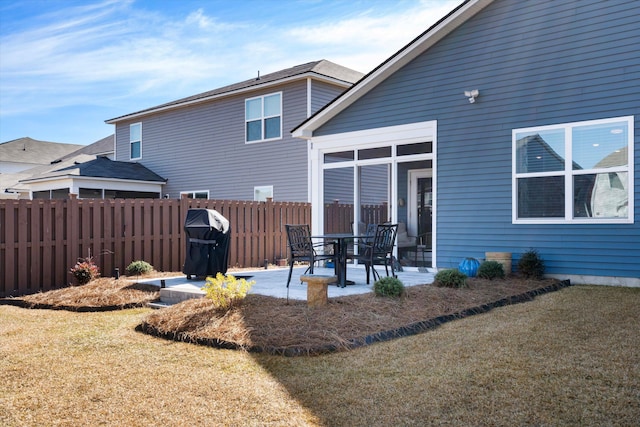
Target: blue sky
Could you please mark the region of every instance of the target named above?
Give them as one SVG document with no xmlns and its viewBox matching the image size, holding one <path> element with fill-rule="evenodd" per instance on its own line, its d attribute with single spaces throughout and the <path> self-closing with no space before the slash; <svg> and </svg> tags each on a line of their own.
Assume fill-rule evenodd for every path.
<svg viewBox="0 0 640 427">
<path fill-rule="evenodd" d="M 367 73 L 454 8 L 461 0 L 116 0 L 90 1 L 57 0 L 0 0 L 0 143 L 27 136 L 40 140 L 87 145 L 113 133 L 113 125 L 104 124 L 105 120 L 257 76 L 311 61 L 325 59 Z"/>
</svg>

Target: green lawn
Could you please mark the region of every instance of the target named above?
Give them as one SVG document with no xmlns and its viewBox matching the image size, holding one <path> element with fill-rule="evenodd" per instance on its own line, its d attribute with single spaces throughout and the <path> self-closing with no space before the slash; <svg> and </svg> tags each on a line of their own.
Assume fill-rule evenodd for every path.
<svg viewBox="0 0 640 427">
<path fill-rule="evenodd" d="M 25 309 L 0 305 L 0 426 L 157 425 L 267 425 L 272 426 L 315 425 L 355 426 L 450 425 L 637 425 L 640 414 L 640 289 L 575 286 L 538 297 L 532 302 L 496 309 L 488 313 L 452 322 L 423 334 L 328 356 L 287 358 L 216 349 L 158 339 L 133 331 L 149 309 L 91 313 Z"/>
</svg>

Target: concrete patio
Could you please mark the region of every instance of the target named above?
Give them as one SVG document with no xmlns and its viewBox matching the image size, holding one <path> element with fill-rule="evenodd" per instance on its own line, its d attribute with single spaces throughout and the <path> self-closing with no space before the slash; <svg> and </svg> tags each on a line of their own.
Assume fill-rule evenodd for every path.
<svg viewBox="0 0 640 427">
<path fill-rule="evenodd" d="M 239 278 L 244 277 L 255 282 L 249 293 L 258 294 L 280 298 L 287 298 L 287 289 L 286 284 L 289 271 L 287 267 L 271 267 L 267 270 L 263 269 L 235 271 L 227 272 Z M 170 278 L 141 280 L 140 283 L 149 283 L 161 286 L 161 280 L 164 280 L 165 288 L 161 290 L 161 299 L 164 305 L 172 304 L 190 298 L 201 297 L 205 293 L 200 289 L 205 285 L 205 280 L 187 280 L 186 276 L 179 276 Z M 364 266 L 348 266 L 347 279 L 356 282 L 343 288 L 331 284 L 328 289 L 328 298 L 372 292 L 373 288 L 373 277 L 370 285 L 366 285 L 366 276 Z M 433 283 L 435 274 L 424 270 L 420 271 L 416 268 L 410 269 L 405 268 L 403 272 L 397 272 L 397 277 L 407 286 Z M 289 299 L 300 300 L 307 300 L 307 284 L 301 284 L 300 277 L 306 270 L 306 266 L 294 267 L 288 294 Z M 329 268 L 316 267 L 313 274 L 328 275 L 334 275 L 333 269 Z M 385 277 L 384 266 L 376 269 Z"/>
</svg>

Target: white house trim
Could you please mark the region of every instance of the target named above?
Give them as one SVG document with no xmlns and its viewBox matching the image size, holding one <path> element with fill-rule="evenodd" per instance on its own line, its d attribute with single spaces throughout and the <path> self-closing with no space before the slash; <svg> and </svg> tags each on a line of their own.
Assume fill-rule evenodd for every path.
<svg viewBox="0 0 640 427">
<path fill-rule="evenodd" d="M 162 185 L 165 183 L 134 180 L 109 178 L 87 177 L 80 177 L 76 175 L 67 175 L 58 177 L 38 179 L 32 180 L 27 184 L 31 193 L 53 189 L 70 188 L 70 193 L 79 194 L 79 188 L 103 189 L 127 191 L 154 192 L 160 194 L 162 193 Z"/>
</svg>

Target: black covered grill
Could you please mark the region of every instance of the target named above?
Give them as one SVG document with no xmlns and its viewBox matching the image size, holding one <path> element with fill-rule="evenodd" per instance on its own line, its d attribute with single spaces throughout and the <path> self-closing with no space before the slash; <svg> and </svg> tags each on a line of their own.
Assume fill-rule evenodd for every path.
<svg viewBox="0 0 640 427">
<path fill-rule="evenodd" d="M 193 276 L 199 277 L 214 276 L 218 273 L 226 274 L 229 256 L 230 230 L 229 221 L 217 211 L 210 209 L 189 209 L 185 221 L 184 227 L 186 238 L 186 255 L 183 270 L 189 280 Z"/>
</svg>

